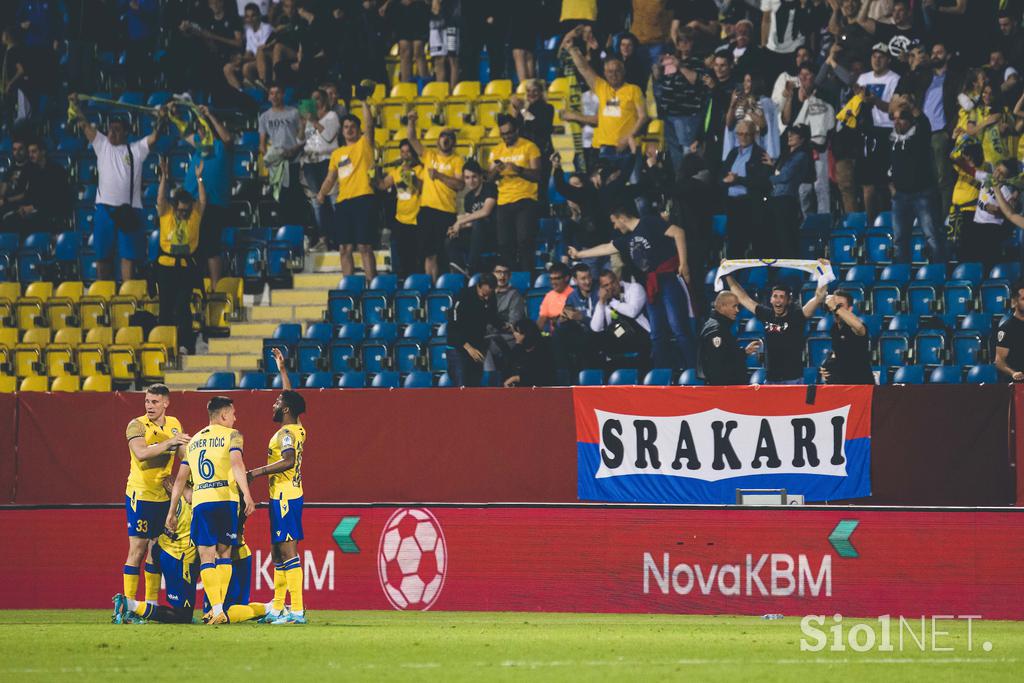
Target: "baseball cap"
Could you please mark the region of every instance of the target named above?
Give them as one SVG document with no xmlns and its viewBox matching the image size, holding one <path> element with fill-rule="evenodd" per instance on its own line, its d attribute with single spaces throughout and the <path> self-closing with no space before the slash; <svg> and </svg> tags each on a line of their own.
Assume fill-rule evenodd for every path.
<svg viewBox="0 0 1024 683">
<path fill-rule="evenodd" d="M 880 42 L 875 44 L 872 48 L 872 52 L 880 52 L 887 55 L 891 55 L 887 43 Z"/>
</svg>

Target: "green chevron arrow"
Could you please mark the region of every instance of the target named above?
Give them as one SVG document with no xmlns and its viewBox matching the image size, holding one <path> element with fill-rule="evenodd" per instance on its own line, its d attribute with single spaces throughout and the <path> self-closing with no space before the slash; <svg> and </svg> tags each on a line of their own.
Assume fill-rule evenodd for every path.
<svg viewBox="0 0 1024 683">
<path fill-rule="evenodd" d="M 858 553 L 849 540 L 859 523 L 857 520 L 840 520 L 828 537 L 829 542 L 842 558 L 858 558 Z"/>
<path fill-rule="evenodd" d="M 340 522 L 332 534 L 334 540 L 343 553 L 359 553 L 360 549 L 352 537 L 353 532 L 360 519 L 359 517 L 344 517 Z"/>
</svg>

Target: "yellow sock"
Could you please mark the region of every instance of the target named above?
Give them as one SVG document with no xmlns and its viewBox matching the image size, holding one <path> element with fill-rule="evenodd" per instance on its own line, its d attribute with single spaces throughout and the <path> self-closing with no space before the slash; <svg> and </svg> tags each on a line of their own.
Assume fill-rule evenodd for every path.
<svg viewBox="0 0 1024 683">
<path fill-rule="evenodd" d="M 225 591 L 221 584 L 221 575 L 214 563 L 203 563 L 200 568 L 200 573 L 204 586 L 204 590 L 211 606 L 223 605 Z"/>
<path fill-rule="evenodd" d="M 264 603 L 251 603 L 247 605 L 233 605 L 227 609 L 227 615 L 230 622 L 237 623 L 255 619 L 264 616 L 266 612 Z"/>
<path fill-rule="evenodd" d="M 283 609 L 288 586 L 284 570 L 281 564 L 276 564 L 274 571 L 274 595 L 272 603 L 272 608 L 275 612 L 279 612 Z"/>
<path fill-rule="evenodd" d="M 139 602 L 133 611 L 136 615 L 143 618 L 147 618 L 151 617 L 155 609 L 153 605 L 145 602 Z"/>
<path fill-rule="evenodd" d="M 303 589 L 303 574 L 300 560 L 298 556 L 284 563 L 284 569 L 290 601 L 290 609 L 294 612 L 302 612 L 304 608 L 302 591 Z"/>
<path fill-rule="evenodd" d="M 232 573 L 232 563 L 230 558 L 222 558 L 217 560 L 216 568 L 219 573 L 222 591 L 224 596 L 226 596 L 229 589 Z"/>
<path fill-rule="evenodd" d="M 136 597 L 139 583 L 139 567 L 136 566 L 124 565 L 123 570 L 123 593 L 125 597 L 134 599 Z"/>
<path fill-rule="evenodd" d="M 161 574 L 159 569 L 156 565 L 149 563 L 145 563 L 145 600 L 148 602 L 157 602 L 159 599 L 159 595 L 161 583 Z"/>
</svg>

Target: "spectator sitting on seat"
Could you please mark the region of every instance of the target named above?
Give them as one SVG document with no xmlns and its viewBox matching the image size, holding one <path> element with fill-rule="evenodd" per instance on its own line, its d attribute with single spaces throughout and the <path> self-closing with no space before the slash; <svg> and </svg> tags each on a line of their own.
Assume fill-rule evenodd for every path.
<svg viewBox="0 0 1024 683">
<path fill-rule="evenodd" d="M 844 384 L 855 385 L 876 383 L 871 368 L 870 342 L 868 331 L 862 320 L 855 314 L 853 297 L 846 291 L 836 290 L 833 294 L 825 297 L 824 308 L 834 315 L 835 319 L 832 329 L 832 354 L 820 369 L 822 379 L 829 384 Z"/>
<path fill-rule="evenodd" d="M 233 136 L 225 124 L 205 105 L 199 105 L 198 112 L 212 130 L 212 137 L 206 137 L 198 131 L 184 140 L 195 149 L 190 158 L 183 187 L 191 196 L 198 196 L 197 168 L 201 163 L 205 174 L 204 179 L 207 199 L 200 230 L 200 241 L 196 257 L 205 260 L 211 283 L 211 290 L 215 291 L 217 283 L 221 279 L 223 268 L 221 256 L 221 237 L 223 230 L 231 221 L 231 185 L 233 174 Z"/>
<path fill-rule="evenodd" d="M 264 46 L 272 34 L 273 30 L 270 24 L 265 22 L 258 6 L 254 3 L 248 3 L 244 9 L 245 39 L 244 52 L 237 53 L 223 68 L 225 78 L 228 84 L 236 90 L 241 91 L 244 84 L 249 85 L 255 82 L 258 77 L 256 62 L 256 56 L 260 48 Z"/>
<path fill-rule="evenodd" d="M 705 323 L 700 335 L 699 371 L 706 384 L 712 386 L 745 385 L 747 381 L 746 361 L 745 356 L 757 353 L 762 343 L 758 340 L 750 342 L 745 348 L 741 348 L 731 330 L 739 311 L 739 299 L 732 291 L 722 291 L 717 295 L 711 315 Z"/>
<path fill-rule="evenodd" d="M 492 271 L 496 281 L 495 296 L 497 316 L 500 326 L 488 326 L 488 347 L 484 367 L 485 371 L 493 372 L 501 370 L 508 375 L 507 361 L 509 350 L 514 341 L 511 331 L 511 326 L 527 317 L 526 303 L 522 293 L 510 284 L 512 270 L 508 263 L 499 259 L 494 265 Z"/>
<path fill-rule="evenodd" d="M 459 295 L 448 314 L 447 338 L 448 346 L 446 353 L 448 372 L 454 386 L 480 387 L 485 357 L 486 332 L 489 325 L 500 329 L 503 325 L 497 315 L 494 293 L 497 284 L 493 273 L 483 273 L 476 285 L 465 288 Z"/>
<path fill-rule="evenodd" d="M 561 314 L 561 320 L 554 330 L 552 337 L 552 349 L 554 353 L 558 379 L 560 384 L 568 384 L 570 379 L 581 369 L 595 366 L 596 350 L 590 326 L 592 317 L 598 301 L 598 293 L 594 286 L 592 271 L 586 263 L 580 262 L 571 267 L 575 285 L 566 301 Z"/>
<path fill-rule="evenodd" d="M 13 140 L 11 155 L 12 163 L 0 181 L 0 226 L 3 230 L 18 231 L 25 223 L 21 209 L 29 204 L 29 188 L 31 179 L 34 174 L 34 170 L 29 159 L 28 146 L 24 139 Z"/>
<path fill-rule="evenodd" d="M 179 345 L 187 353 L 195 353 L 195 340 L 192 327 L 191 303 L 193 287 L 202 284 L 194 257 L 200 241 L 200 228 L 207 200 L 203 175 L 204 162 L 200 157 L 195 169 L 195 175 L 198 197 L 194 197 L 183 189 L 176 190 L 170 202 L 167 195 L 169 175 L 168 157 L 162 157 L 160 167 L 160 184 L 157 197 L 157 208 L 160 224 L 159 239 L 160 253 L 156 262 L 156 276 L 160 300 L 159 321 L 161 325 L 176 325 Z"/>
<path fill-rule="evenodd" d="M 28 146 L 29 159 L 33 167 L 31 180 L 28 190 L 28 204 L 21 207 L 20 214 L 27 224 L 30 231 L 59 232 L 66 224 L 71 212 L 71 192 L 67 171 L 59 164 L 48 159 L 47 151 L 44 143 L 34 139 Z"/>
<path fill-rule="evenodd" d="M 510 353 L 510 364 L 513 373 L 503 383 L 505 387 L 552 386 L 555 381 L 555 366 L 549 340 L 542 335 L 536 325 L 528 320 L 521 320 L 512 325 L 512 333 L 516 342 Z"/>
<path fill-rule="evenodd" d="M 600 274 L 599 281 L 598 301 L 590 321 L 590 330 L 597 335 L 597 348 L 602 354 L 611 357 L 627 353 L 637 353 L 644 362 L 650 355 L 651 341 L 650 337 L 651 329 L 650 321 L 644 312 L 647 305 L 647 294 L 643 286 L 634 282 L 622 282 L 614 271 L 606 270 Z"/>
<path fill-rule="evenodd" d="M 766 361 L 766 384 L 803 384 L 803 357 L 806 321 L 813 316 L 820 303 L 824 301 L 827 291 L 827 284 L 819 284 L 814 296 L 802 307 L 793 302 L 788 288 L 782 285 L 775 285 L 771 290 L 770 307 L 755 302 L 732 276 L 728 275 L 725 280 L 731 291 L 737 296 L 739 303 L 765 325 Z"/>
<path fill-rule="evenodd" d="M 996 336 L 996 351 L 994 365 L 1001 372 L 1008 376 L 1015 382 L 1024 382 L 1024 282 L 1018 281 L 1013 286 L 1011 297 L 1012 315 L 1005 320 L 999 327 Z M 1020 227 L 1024 227 L 1024 219 L 1017 214 L 1017 219 L 1022 219 L 1021 223 L 1014 222 Z"/>
<path fill-rule="evenodd" d="M 493 184 L 484 181 L 484 171 L 475 159 L 469 159 L 463 167 L 463 180 L 467 191 L 463 198 L 463 211 L 448 230 L 446 248 L 450 264 L 454 269 L 460 269 L 467 274 L 483 271 L 483 254 L 495 240 L 495 219 L 497 200 L 497 189 Z"/>
<path fill-rule="evenodd" d="M 143 229 L 142 186 L 143 165 L 152 146 L 156 143 L 166 119 L 166 108 L 160 108 L 150 136 L 128 143 L 128 123 L 125 117 L 116 114 L 109 119 L 107 135 L 101 134 L 79 110 L 77 94 L 71 94 L 69 99 L 79 127 L 92 147 L 97 159 L 98 180 L 93 228 L 93 246 L 96 256 L 97 280 L 114 280 L 113 259 L 116 252 L 120 257 L 121 280 L 132 279 L 134 262 L 146 258 L 146 236 Z"/>
<path fill-rule="evenodd" d="M 561 263 L 554 263 L 549 269 L 551 289 L 544 297 L 541 304 L 537 325 L 542 332 L 553 332 L 556 326 L 564 320 L 562 314 L 568 298 L 574 291 L 570 284 L 570 272 L 568 267 Z"/>
</svg>

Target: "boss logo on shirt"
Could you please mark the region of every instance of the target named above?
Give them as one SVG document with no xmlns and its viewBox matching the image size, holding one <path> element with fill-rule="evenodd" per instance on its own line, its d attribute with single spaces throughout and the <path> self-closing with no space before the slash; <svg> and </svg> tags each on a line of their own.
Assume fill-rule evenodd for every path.
<svg viewBox="0 0 1024 683">
<path fill-rule="evenodd" d="M 776 323 L 768 323 L 764 326 L 767 333 L 783 333 L 789 329 L 789 322 L 780 324 Z"/>
</svg>

